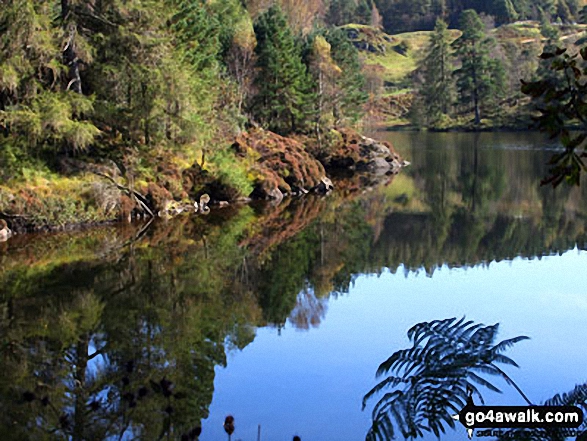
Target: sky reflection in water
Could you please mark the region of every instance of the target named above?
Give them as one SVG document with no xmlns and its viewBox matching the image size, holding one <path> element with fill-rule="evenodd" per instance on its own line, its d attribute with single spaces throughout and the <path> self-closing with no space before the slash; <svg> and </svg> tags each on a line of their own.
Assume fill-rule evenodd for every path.
<svg viewBox="0 0 587 441">
<path fill-rule="evenodd" d="M 563 255 L 530 260 L 516 259 L 512 262 L 493 263 L 486 268 L 454 269 L 442 268 L 429 278 L 422 273 L 409 275 L 385 273 L 380 276 L 360 276 L 348 295 L 330 301 L 326 318 L 317 330 L 302 333 L 288 326 L 278 335 L 277 330 L 259 329 L 255 342 L 243 351 L 230 355 L 227 369 L 217 368 L 216 389 L 210 414 L 218 417 L 207 420 L 204 429 L 207 433 L 219 433 L 221 408 L 239 416 L 237 438 L 255 439 L 258 422 L 262 425 L 263 439 L 284 440 L 296 433 L 308 440 L 362 440 L 370 424 L 369 411 L 361 412 L 361 397 L 375 384 L 374 377 L 376 367 L 394 351 L 408 346 L 406 331 L 417 322 L 466 315 L 468 319 L 487 324 L 501 322 L 499 339 L 522 335 L 531 335 L 531 340 L 520 343 L 508 353 L 522 367 L 506 369 L 533 401 L 540 402 L 558 393 L 572 389 L 576 384 L 587 380 L 587 353 L 584 349 L 587 338 L 587 299 L 583 279 L 587 265 L 587 253 L 574 250 Z M 525 404 L 514 390 L 497 381 L 504 394 L 484 393 L 488 404 L 519 405 Z M 445 439 L 466 439 L 465 431 L 459 428 L 456 433 L 450 433 Z"/>
</svg>

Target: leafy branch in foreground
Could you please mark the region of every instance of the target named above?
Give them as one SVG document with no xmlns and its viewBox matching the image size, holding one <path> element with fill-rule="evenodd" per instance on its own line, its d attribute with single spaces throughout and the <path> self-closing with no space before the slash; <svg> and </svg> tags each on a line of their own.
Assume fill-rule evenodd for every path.
<svg viewBox="0 0 587 441">
<path fill-rule="evenodd" d="M 500 377 L 517 390 L 527 403 L 532 404 L 515 383 L 497 364 L 519 367 L 514 361 L 502 353 L 516 343 L 529 338 L 525 336 L 514 337 L 495 344 L 499 325 L 486 326 L 462 319 L 451 318 L 416 324 L 406 333 L 413 344 L 411 348 L 398 351 L 379 366 L 376 376 L 388 375 L 364 396 L 363 410 L 370 399 L 384 391 L 387 391 L 376 404 L 373 410 L 373 424 L 367 435 L 368 441 L 393 439 L 397 430 L 406 438 L 422 437 L 424 432 L 432 432 L 437 436 L 445 432 L 445 423 L 453 429 L 455 425 L 452 416 L 460 411 L 466 404 L 468 398 L 472 393 L 485 402 L 477 386 L 482 386 L 495 392 L 502 392 L 481 374 Z"/>
<path fill-rule="evenodd" d="M 553 74 L 534 82 L 528 82 L 522 81 L 522 92 L 531 97 L 541 115 L 534 118 L 540 130 L 549 134 L 552 139 L 559 138 L 565 150 L 552 156 L 550 162 L 552 166 L 549 176 L 542 181 L 542 185 L 551 184 L 554 188 L 564 181 L 571 185 L 579 185 L 581 173 L 587 171 L 584 160 L 587 156 L 585 145 L 587 138 L 587 67 L 580 68 L 578 54 L 569 55 L 566 49 L 556 47 L 553 52 L 543 52 L 540 57 L 544 60 L 550 60 L 550 69 Z M 581 59 L 587 60 L 587 46 L 580 50 Z"/>
</svg>

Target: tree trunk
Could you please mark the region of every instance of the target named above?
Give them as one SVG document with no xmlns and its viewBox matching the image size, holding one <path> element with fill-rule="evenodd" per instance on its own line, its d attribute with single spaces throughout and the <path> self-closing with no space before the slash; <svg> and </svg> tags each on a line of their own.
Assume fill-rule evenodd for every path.
<svg viewBox="0 0 587 441">
<path fill-rule="evenodd" d="M 88 360 L 88 351 L 90 336 L 86 333 L 81 338 L 76 347 L 76 358 L 74 376 L 74 394 L 75 398 L 74 405 L 74 423 L 72 441 L 81 441 L 85 439 L 85 429 L 87 422 L 86 416 L 87 414 L 87 409 L 86 372 Z"/>
<path fill-rule="evenodd" d="M 475 66 L 473 65 L 472 75 L 473 83 L 473 98 L 474 102 L 475 120 L 475 125 L 479 125 L 480 123 L 479 99 L 479 91 L 477 81 L 477 74 Z"/>
<path fill-rule="evenodd" d="M 63 52 L 64 64 L 69 67 L 68 84 L 66 90 L 72 90 L 78 94 L 82 94 L 82 83 L 79 68 L 79 59 L 76 52 L 75 44 L 75 40 L 77 32 L 77 27 L 75 23 L 71 18 L 71 7 L 70 0 L 61 0 L 61 16 L 63 23 L 63 29 L 66 34 L 69 34 L 67 43 Z"/>
</svg>

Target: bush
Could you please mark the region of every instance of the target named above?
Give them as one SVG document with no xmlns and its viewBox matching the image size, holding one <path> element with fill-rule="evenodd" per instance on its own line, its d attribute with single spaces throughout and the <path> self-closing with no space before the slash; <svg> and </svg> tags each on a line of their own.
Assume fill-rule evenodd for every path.
<svg viewBox="0 0 587 441">
<path fill-rule="evenodd" d="M 222 183 L 237 190 L 242 195 L 247 196 L 251 194 L 253 190 L 252 182 L 248 179 L 246 167 L 227 147 L 215 150 L 210 160 L 211 164 L 212 172 Z"/>
<path fill-rule="evenodd" d="M 409 43 L 404 40 L 403 40 L 393 48 L 395 51 L 401 55 L 406 56 L 410 48 Z"/>
</svg>

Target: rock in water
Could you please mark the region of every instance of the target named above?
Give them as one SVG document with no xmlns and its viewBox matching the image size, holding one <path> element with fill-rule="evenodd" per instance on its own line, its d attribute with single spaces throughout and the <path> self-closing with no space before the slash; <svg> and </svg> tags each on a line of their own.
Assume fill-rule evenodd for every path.
<svg viewBox="0 0 587 441">
<path fill-rule="evenodd" d="M 389 162 L 384 159 L 384 158 L 378 157 L 371 161 L 368 165 L 368 170 L 376 174 L 385 174 L 391 170 L 392 166 Z"/>
<path fill-rule="evenodd" d="M 200 208 L 202 209 L 207 206 L 210 201 L 210 196 L 207 194 L 202 194 L 204 195 L 200 196 Z"/>
<path fill-rule="evenodd" d="M 12 232 L 8 227 L 7 223 L 4 219 L 0 219 L 0 242 L 3 242 L 7 240 L 12 236 Z"/>
<path fill-rule="evenodd" d="M 332 182 L 328 177 L 324 176 L 325 177 L 322 177 L 319 184 L 313 189 L 315 193 L 324 194 L 328 193 L 334 189 L 334 186 Z"/>
</svg>

